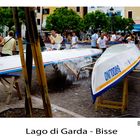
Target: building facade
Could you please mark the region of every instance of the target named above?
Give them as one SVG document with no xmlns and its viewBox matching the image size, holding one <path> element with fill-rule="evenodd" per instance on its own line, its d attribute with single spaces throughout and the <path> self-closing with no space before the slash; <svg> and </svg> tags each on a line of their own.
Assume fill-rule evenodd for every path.
<svg viewBox="0 0 140 140">
<path fill-rule="evenodd" d="M 125 7 L 125 18 L 132 18 L 134 20 L 135 24 L 133 25 L 134 29 L 132 31 L 136 32 L 140 32 L 140 7 Z"/>
<path fill-rule="evenodd" d="M 140 24 L 140 7 L 125 7 L 125 13 L 124 17 L 128 18 L 132 18 L 134 20 L 135 24 Z"/>
<path fill-rule="evenodd" d="M 79 14 L 80 17 L 84 17 L 88 12 L 88 7 L 68 7 L 68 9 L 72 9 L 74 11 L 78 14 Z"/>
<path fill-rule="evenodd" d="M 58 7 L 36 7 L 35 10 L 36 14 L 36 18 L 38 31 L 42 31 L 40 30 L 45 29 L 46 23 L 46 19 L 50 14 L 54 14 L 53 13 L 56 8 L 60 8 Z M 65 8 L 71 9 L 77 13 L 82 17 L 86 14 L 87 14 L 88 10 L 87 7 L 67 7 Z"/>
<path fill-rule="evenodd" d="M 96 6 L 90 6 L 92 7 L 88 7 L 88 13 L 91 12 L 96 12 L 94 11 L 98 10 L 104 13 L 108 13 L 112 10 L 110 9 L 113 8 L 112 12 L 113 12 L 120 16 L 124 17 L 124 7 L 108 7 L 100 6 L 94 7 Z"/>
</svg>

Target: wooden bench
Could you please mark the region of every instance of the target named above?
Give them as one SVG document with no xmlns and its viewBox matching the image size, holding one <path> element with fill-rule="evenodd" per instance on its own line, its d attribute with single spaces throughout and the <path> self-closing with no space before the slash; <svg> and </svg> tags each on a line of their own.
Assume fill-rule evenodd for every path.
<svg viewBox="0 0 140 140">
<path fill-rule="evenodd" d="M 11 96 L 12 98 L 12 93 L 13 89 L 17 89 L 16 90 L 20 101 L 22 98 L 22 96 L 19 89 L 18 80 L 20 76 L 19 74 L 1 74 L 0 77 L 0 81 L 6 90 L 7 90 L 8 94 L 8 95 L 6 99 L 6 104 L 9 104 L 10 102 Z M 11 79 L 6 79 L 9 78 Z"/>
</svg>

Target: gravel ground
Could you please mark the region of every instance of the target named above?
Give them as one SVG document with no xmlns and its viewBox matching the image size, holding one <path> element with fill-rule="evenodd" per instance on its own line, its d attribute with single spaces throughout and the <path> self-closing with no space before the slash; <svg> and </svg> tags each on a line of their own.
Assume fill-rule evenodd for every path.
<svg viewBox="0 0 140 140">
<path fill-rule="evenodd" d="M 126 111 L 122 114 L 120 110 L 103 108 L 97 111 L 95 111 L 95 104 L 92 103 L 91 94 L 90 81 L 90 77 L 81 79 L 73 82 L 64 82 L 65 78 L 61 78 L 60 79 L 60 75 L 57 75 L 57 79 L 54 70 L 51 66 L 45 68 L 47 75 L 49 89 L 49 93 L 51 104 L 57 106 L 57 109 L 52 109 L 55 118 L 56 117 L 75 117 L 76 115 L 80 117 L 111 117 L 140 117 L 140 94 L 139 89 L 140 85 L 140 81 L 139 79 L 135 79 L 131 77 L 129 79 L 129 84 L 128 103 L 128 107 Z M 7 95 L 4 92 L 3 88 L 0 88 L 0 98 L 1 96 L 0 109 L 1 113 L 0 117 L 13 117 L 8 114 L 4 116 L 5 112 L 3 108 L 3 106 L 5 106 L 11 108 L 12 103 L 17 104 L 13 107 L 17 108 L 18 106 L 18 100 L 16 94 L 14 94 L 14 96 L 11 100 L 11 102 L 9 106 L 5 105 L 4 101 Z M 120 101 L 122 92 L 122 82 L 115 87 L 111 89 L 103 95 L 103 98 Z M 34 70 L 33 72 L 32 87 L 32 95 L 38 98 L 41 99 L 39 87 L 35 72 Z M 22 76 L 19 80 L 20 89 L 22 93 L 23 97 L 24 95 L 23 79 Z M 140 77 L 140 73 L 133 73 L 129 75 L 138 78 Z M 44 117 L 39 113 L 40 117 Z M 38 105 L 38 102 L 34 103 Z M 13 109 L 14 112 L 17 109 Z M 35 116 L 35 117 L 39 117 L 39 116 Z"/>
</svg>

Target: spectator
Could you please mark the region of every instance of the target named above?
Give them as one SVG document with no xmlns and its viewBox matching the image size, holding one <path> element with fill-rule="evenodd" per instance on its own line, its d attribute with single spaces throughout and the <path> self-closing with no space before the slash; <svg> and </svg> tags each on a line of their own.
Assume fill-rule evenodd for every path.
<svg viewBox="0 0 140 140">
<path fill-rule="evenodd" d="M 62 45 L 60 49 L 61 50 L 66 49 L 67 38 L 66 33 L 65 31 L 62 35 L 63 39 L 62 44 L 61 42 Z"/>
<path fill-rule="evenodd" d="M 85 41 L 86 37 L 85 38 L 85 33 L 82 31 L 80 31 L 79 35 L 80 41 Z"/>
<path fill-rule="evenodd" d="M 117 37 L 116 39 L 116 35 L 114 31 L 111 36 L 110 41 L 116 41 Z"/>
<path fill-rule="evenodd" d="M 107 46 L 107 42 L 108 40 L 106 36 L 104 36 L 104 33 L 101 33 L 101 36 L 98 38 L 97 43 L 98 48 L 102 49 L 104 53 L 105 49 L 106 51 Z"/>
<path fill-rule="evenodd" d="M 77 37 L 75 32 L 72 32 L 72 37 L 71 44 L 71 48 L 78 48 L 78 37 Z"/>
<path fill-rule="evenodd" d="M 14 35 L 14 32 L 13 31 L 9 31 L 8 36 L 4 38 L 2 42 L 0 43 L 3 44 L 1 56 L 9 56 L 13 55 L 13 54 L 16 50 L 16 42 L 14 38 L 13 39 Z"/>
<path fill-rule="evenodd" d="M 135 44 L 135 43 L 132 37 L 130 36 L 128 36 L 126 40 L 127 40 L 128 44 Z"/>
<path fill-rule="evenodd" d="M 49 37 L 51 41 L 52 46 L 52 50 L 60 50 L 62 41 L 63 41 L 63 37 L 59 34 L 55 32 L 57 31 L 53 30 L 52 29 L 51 33 L 50 37 Z"/>
<path fill-rule="evenodd" d="M 93 35 L 91 37 L 91 46 L 92 48 L 96 48 L 97 46 L 97 40 L 99 36 L 98 35 L 97 31 L 95 30 Z"/>
</svg>

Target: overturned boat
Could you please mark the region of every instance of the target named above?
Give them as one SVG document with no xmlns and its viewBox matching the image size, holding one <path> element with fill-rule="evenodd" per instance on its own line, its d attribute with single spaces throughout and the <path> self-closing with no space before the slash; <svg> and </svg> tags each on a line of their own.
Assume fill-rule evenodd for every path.
<svg viewBox="0 0 140 140">
<path fill-rule="evenodd" d="M 43 62 L 44 66 L 47 66 L 53 64 L 58 64 L 67 62 L 76 60 L 80 60 L 81 58 L 85 58 L 94 57 L 100 55 L 102 52 L 102 50 L 96 49 L 86 48 L 82 48 L 84 49 L 75 49 L 63 50 L 47 51 L 42 52 Z M 20 56 L 18 55 L 14 55 L 12 56 L 0 57 L 0 75 L 3 74 L 5 74 L 13 72 L 17 72 L 22 70 L 22 68 L 20 60 Z M 34 67 L 35 67 L 34 63 L 33 66 Z"/>
<path fill-rule="evenodd" d="M 114 86 L 122 79 L 127 75 L 139 64 L 140 60 L 140 51 L 136 46 L 135 44 L 117 44 L 119 45 L 114 45 L 108 48 L 107 49 L 96 62 L 93 68 L 92 74 L 91 85 L 92 89 L 92 93 L 93 101 L 95 101 L 96 97 L 99 96 L 110 88 Z"/>
</svg>

